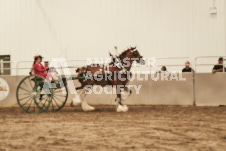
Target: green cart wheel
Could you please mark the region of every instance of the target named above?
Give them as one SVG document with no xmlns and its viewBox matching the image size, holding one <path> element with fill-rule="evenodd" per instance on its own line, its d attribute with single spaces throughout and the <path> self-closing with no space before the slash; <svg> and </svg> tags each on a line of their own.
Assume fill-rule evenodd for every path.
<svg viewBox="0 0 226 151">
<path fill-rule="evenodd" d="M 36 75 L 31 75 L 33 76 L 28 76 L 23 79 L 22 79 L 17 88 L 16 94 L 17 100 L 17 101 L 19 105 L 25 112 L 30 113 L 39 113 L 43 111 L 44 110 L 40 110 L 40 108 L 36 106 L 35 98 L 38 97 L 37 88 L 44 84 L 43 83 L 44 78 L 40 76 Z"/>
<path fill-rule="evenodd" d="M 35 102 L 39 109 L 43 111 L 51 112 L 55 112 L 58 111 L 63 108 L 66 103 L 68 96 L 68 91 L 66 83 L 66 80 L 59 82 L 60 81 L 57 80 L 53 81 L 45 81 L 44 86 L 40 87 L 35 87 L 37 88 L 36 90 L 38 94 L 38 97 L 35 98 Z M 53 84 L 53 83 L 56 85 L 51 87 L 50 85 Z"/>
</svg>

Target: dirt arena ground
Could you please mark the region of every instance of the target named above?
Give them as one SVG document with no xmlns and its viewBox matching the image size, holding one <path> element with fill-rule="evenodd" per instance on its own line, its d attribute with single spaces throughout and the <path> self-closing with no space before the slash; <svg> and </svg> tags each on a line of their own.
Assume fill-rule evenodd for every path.
<svg viewBox="0 0 226 151">
<path fill-rule="evenodd" d="M 75 108 L 67 107 L 60 111 L 55 113 L 27 114 L 17 107 L 11 108 L 0 108 L 0 150 L 73 150 L 180 150 L 226 150 L 226 107 L 205 107 L 183 106 L 129 106 L 129 112 L 125 113 L 115 113 L 115 106 L 96 106 L 97 110 L 93 112 L 83 112 L 79 106 Z"/>
</svg>

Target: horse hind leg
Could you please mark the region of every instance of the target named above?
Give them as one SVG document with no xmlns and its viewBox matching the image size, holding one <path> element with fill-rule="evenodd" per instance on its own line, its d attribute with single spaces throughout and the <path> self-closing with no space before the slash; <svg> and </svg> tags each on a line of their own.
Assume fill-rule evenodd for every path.
<svg viewBox="0 0 226 151">
<path fill-rule="evenodd" d="M 81 94 L 81 98 L 82 102 L 81 101 L 81 106 L 84 112 L 85 111 L 91 111 L 95 110 L 95 108 L 91 106 L 87 103 L 85 89 L 83 89 Z"/>
<path fill-rule="evenodd" d="M 78 90 L 76 89 L 77 92 L 71 102 L 71 107 L 74 107 L 81 104 L 81 96 L 82 90 L 80 89 Z"/>
<path fill-rule="evenodd" d="M 74 95 L 74 99 L 73 97 L 70 105 L 72 107 L 82 104 L 81 103 L 81 97 L 82 89 L 84 88 L 84 84 L 82 83 L 81 82 L 81 86 L 75 88 L 77 93 Z"/>
</svg>

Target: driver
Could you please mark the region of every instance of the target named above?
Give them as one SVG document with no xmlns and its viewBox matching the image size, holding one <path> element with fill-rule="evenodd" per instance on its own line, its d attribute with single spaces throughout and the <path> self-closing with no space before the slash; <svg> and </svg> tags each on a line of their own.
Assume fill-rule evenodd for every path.
<svg viewBox="0 0 226 151">
<path fill-rule="evenodd" d="M 49 69 L 49 67 L 45 67 L 41 64 L 42 60 L 43 57 L 40 55 L 36 56 L 35 55 L 33 67 L 34 71 L 34 74 L 42 76 L 43 76 L 45 79 L 47 75 L 47 71 L 45 71 Z"/>
</svg>

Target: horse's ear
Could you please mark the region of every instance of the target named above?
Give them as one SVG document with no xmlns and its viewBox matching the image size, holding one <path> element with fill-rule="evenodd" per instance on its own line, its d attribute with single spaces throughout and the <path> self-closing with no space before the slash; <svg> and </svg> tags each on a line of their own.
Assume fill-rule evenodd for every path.
<svg viewBox="0 0 226 151">
<path fill-rule="evenodd" d="M 133 52 L 136 48 L 136 45 L 135 47 L 131 47 L 131 49 Z"/>
<path fill-rule="evenodd" d="M 137 51 L 133 51 L 133 54 L 136 58 L 138 56 L 138 52 Z"/>
</svg>

